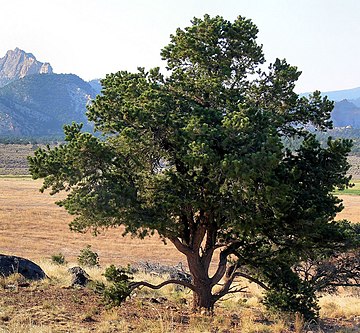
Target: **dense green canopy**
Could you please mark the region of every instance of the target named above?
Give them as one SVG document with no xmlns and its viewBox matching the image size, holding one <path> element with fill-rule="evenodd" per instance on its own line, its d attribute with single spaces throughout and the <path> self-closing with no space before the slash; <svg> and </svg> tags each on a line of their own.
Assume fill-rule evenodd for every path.
<svg viewBox="0 0 360 333">
<path fill-rule="evenodd" d="M 309 259 L 326 256 L 354 247 L 354 230 L 349 224 L 334 221 L 335 215 L 344 208 L 332 191 L 349 185 L 347 156 L 351 147 L 350 140 L 329 140 L 326 147 L 321 147 L 312 131 L 331 128 L 330 114 L 334 104 L 316 92 L 308 98 L 299 96 L 293 91 L 300 72 L 284 60 L 276 59 L 266 70 L 261 46 L 256 43 L 257 27 L 249 20 L 239 16 L 234 22 L 206 15 L 201 19 L 194 18 L 190 27 L 178 29 L 161 53 L 162 58 L 167 61 L 168 78 L 157 68 L 147 71 L 141 67 L 135 74 L 124 71 L 108 75 L 102 81 L 103 91 L 88 108 L 88 117 L 103 137 L 81 132 L 81 126 L 76 124 L 65 127 L 66 144 L 50 149 L 39 149 L 29 161 L 33 178 L 44 178 L 44 189 L 51 188 L 52 193 L 69 190 L 68 196 L 58 203 L 76 216 L 70 227 L 78 231 L 124 225 L 127 231 L 142 237 L 157 231 L 163 238 L 172 242 L 180 252 L 186 255 L 193 282 L 187 286 L 194 291 L 194 306 L 211 309 L 218 299 L 230 292 L 235 277 L 244 276 L 268 289 L 270 304 L 275 298 L 281 308 L 312 313 L 316 307 L 312 292 L 307 292 L 307 285 L 295 271 L 295 266 Z M 210 277 L 209 267 L 216 249 L 221 250 L 216 273 Z M 295 140 L 299 143 L 298 149 L 289 149 L 283 142 Z M 278 300 L 290 290 L 291 294 L 284 302 Z M 217 291 L 213 289 L 221 280 L 224 284 Z"/>
</svg>

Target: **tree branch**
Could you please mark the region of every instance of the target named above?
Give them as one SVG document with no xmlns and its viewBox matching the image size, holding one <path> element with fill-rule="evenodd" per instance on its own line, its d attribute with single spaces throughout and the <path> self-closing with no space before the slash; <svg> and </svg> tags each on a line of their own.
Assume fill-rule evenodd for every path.
<svg viewBox="0 0 360 333">
<path fill-rule="evenodd" d="M 170 240 L 179 252 L 180 252 L 187 256 L 193 252 L 189 247 L 185 245 L 176 237 L 169 237 L 168 239 Z"/>
<path fill-rule="evenodd" d="M 209 267 L 216 247 L 215 242 L 216 244 L 216 237 L 217 231 L 215 227 L 211 226 L 207 229 L 206 236 L 206 240 L 203 258 L 204 265 L 205 267 Z"/>
<path fill-rule="evenodd" d="M 169 284 L 175 284 L 183 286 L 188 288 L 195 292 L 196 292 L 196 288 L 190 283 L 183 281 L 172 279 L 173 280 L 168 280 L 163 282 L 158 285 L 154 285 L 149 283 L 145 281 L 133 282 L 130 283 L 130 287 L 132 291 L 135 289 L 143 286 L 146 287 L 153 289 L 160 289 L 165 286 Z"/>
<path fill-rule="evenodd" d="M 360 287 L 360 283 L 328 283 L 327 286 L 338 287 Z"/>
<path fill-rule="evenodd" d="M 211 279 L 211 283 L 212 285 L 216 285 L 222 279 L 225 274 L 226 270 L 227 258 L 229 255 L 233 253 L 233 251 L 241 245 L 241 242 L 237 241 L 238 242 L 234 242 L 228 246 L 222 251 L 220 253 L 220 258 L 217 270 Z"/>
<path fill-rule="evenodd" d="M 243 291 L 247 289 L 247 287 L 240 287 L 242 288 L 238 288 L 233 290 L 229 290 L 227 293 L 227 295 L 229 294 L 233 294 L 241 292 L 245 292 Z"/>
<path fill-rule="evenodd" d="M 194 252 L 199 253 L 199 250 L 202 242 L 204 238 L 206 233 L 206 229 L 204 225 L 203 225 L 200 220 L 195 227 L 196 229 L 193 238 L 193 251 L 196 251 Z"/>
<path fill-rule="evenodd" d="M 236 264 L 229 266 L 226 272 L 226 279 L 224 284 L 221 290 L 213 296 L 217 299 L 219 299 L 227 294 L 231 291 L 231 286 L 235 278 L 236 277 L 235 272 L 237 268 L 237 264 Z"/>
<path fill-rule="evenodd" d="M 270 290 L 270 288 L 264 284 L 264 283 L 257 279 L 245 273 L 240 272 L 236 272 L 235 274 L 234 272 L 235 277 L 242 277 L 247 279 L 248 280 L 257 284 L 264 289 L 268 291 Z"/>
</svg>

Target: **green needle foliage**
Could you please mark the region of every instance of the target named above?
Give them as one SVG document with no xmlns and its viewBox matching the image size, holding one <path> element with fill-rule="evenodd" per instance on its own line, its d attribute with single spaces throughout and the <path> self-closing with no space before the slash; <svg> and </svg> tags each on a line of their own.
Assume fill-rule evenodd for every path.
<svg viewBox="0 0 360 333">
<path fill-rule="evenodd" d="M 105 271 L 104 275 L 107 281 L 113 284 L 105 288 L 103 293 L 104 299 L 106 303 L 111 305 L 118 306 L 123 302 L 130 296 L 131 290 L 131 280 L 133 279 L 132 274 L 129 268 L 118 268 L 111 264 Z"/>
<path fill-rule="evenodd" d="M 157 68 L 147 71 L 140 67 L 136 73 L 123 71 L 108 75 L 102 80 L 103 90 L 88 108 L 88 118 L 102 134 L 100 138 L 81 131 L 81 124 L 65 125 L 66 144 L 50 149 L 39 149 L 29 160 L 33 178 L 45 178 L 42 190 L 51 189 L 51 194 L 68 190 L 68 196 L 57 203 L 75 216 L 70 228 L 81 232 L 91 229 L 96 233 L 99 228 L 125 226 L 125 231 L 141 238 L 156 232 L 166 241 L 170 241 L 186 257 L 193 282 L 170 281 L 190 288 L 194 294 L 194 310 L 204 308 L 211 311 L 218 300 L 227 294 L 237 292 L 231 286 L 239 275 L 263 286 L 267 294 L 266 303 L 284 311 L 299 311 L 308 316 L 316 315 L 317 307 L 314 285 L 296 268 L 310 260 L 324 259 L 357 248 L 357 234 L 351 224 L 334 221 L 335 215 L 343 209 L 341 202 L 334 194 L 334 190 L 346 188 L 349 184 L 347 156 L 351 148 L 350 140 L 329 140 L 326 147 L 321 146 L 312 131 L 331 129 L 330 114 L 334 104 L 315 91 L 309 98 L 299 97 L 293 90 L 301 72 L 283 60 L 277 59 L 265 70 L 262 47 L 256 43 L 258 29 L 251 21 L 239 16 L 234 22 L 206 15 L 202 19 L 194 18 L 190 27 L 177 30 L 161 53 L 163 60 L 167 61 L 168 78 Z M 282 142 L 295 139 L 300 144 L 293 150 L 286 148 Z M 217 261 L 217 269 L 213 275 L 209 273 L 210 263 Z M 214 258 L 214 251 L 220 248 L 220 256 Z M 221 288 L 213 290 L 221 282 Z"/>
<path fill-rule="evenodd" d="M 95 252 L 91 250 L 91 245 L 87 245 L 86 247 L 81 250 L 80 249 L 80 253 L 77 259 L 78 263 L 82 266 L 89 267 L 99 266 L 99 261 L 98 254 Z"/>
</svg>

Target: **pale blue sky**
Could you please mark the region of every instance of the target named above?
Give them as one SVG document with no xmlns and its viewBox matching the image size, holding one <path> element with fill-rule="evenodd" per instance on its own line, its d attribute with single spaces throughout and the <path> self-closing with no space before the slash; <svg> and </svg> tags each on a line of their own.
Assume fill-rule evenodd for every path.
<svg viewBox="0 0 360 333">
<path fill-rule="evenodd" d="M 160 58 L 160 49 L 169 42 L 169 36 L 178 27 L 187 27 L 194 16 L 201 17 L 206 13 L 213 15 L 220 15 L 232 21 L 239 15 L 252 19 L 259 29 L 258 41 L 263 44 L 266 59 L 271 63 L 276 57 L 286 58 L 289 63 L 297 66 L 303 73 L 297 86 L 297 92 L 303 92 L 316 90 L 327 91 L 351 88 L 360 86 L 360 0 L 155 0 L 18 0 L 4 1 L 0 2 L 0 58 L 8 50 L 17 47 L 32 53 L 41 61 L 49 61 L 57 73 L 74 73 L 86 80 L 103 77 L 108 73 L 123 70 L 135 71 L 138 66 L 150 67 L 164 66 Z"/>
</svg>

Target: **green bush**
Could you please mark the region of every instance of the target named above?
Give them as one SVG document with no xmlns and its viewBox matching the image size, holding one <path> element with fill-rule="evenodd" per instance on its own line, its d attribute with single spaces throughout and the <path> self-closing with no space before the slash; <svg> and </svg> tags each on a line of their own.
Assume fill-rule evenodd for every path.
<svg viewBox="0 0 360 333">
<path fill-rule="evenodd" d="M 68 262 L 65 260 L 65 256 L 61 253 L 57 253 L 59 254 L 55 254 L 51 256 L 51 261 L 56 264 L 60 265 L 64 265 Z"/>
<path fill-rule="evenodd" d="M 107 281 L 112 283 L 107 287 L 103 282 L 96 281 L 91 284 L 91 288 L 96 292 L 103 295 L 104 301 L 110 307 L 114 306 L 118 306 L 126 300 L 126 298 L 130 296 L 131 290 L 130 286 L 130 282 L 133 278 L 129 267 L 125 268 L 118 268 L 112 265 L 106 269 L 104 275 Z"/>
<path fill-rule="evenodd" d="M 99 263 L 99 257 L 97 253 L 91 250 L 91 245 L 87 245 L 84 249 L 81 250 L 77 260 L 80 266 L 85 266 L 89 267 L 100 266 Z"/>
<path fill-rule="evenodd" d="M 307 320 L 318 317 L 319 313 L 319 307 L 313 286 L 307 281 L 301 280 L 297 274 L 291 270 L 288 270 L 284 267 L 281 268 L 281 274 L 269 274 L 271 279 L 269 283 L 271 287 L 265 294 L 264 301 L 263 301 L 267 308 L 277 311 L 292 313 L 301 313 Z"/>
<path fill-rule="evenodd" d="M 116 266 L 112 265 L 107 268 L 106 269 L 104 274 L 103 274 L 107 281 L 115 283 L 128 282 L 133 279 L 131 270 L 129 265 L 127 268 L 121 267 L 117 268 Z"/>
<path fill-rule="evenodd" d="M 131 290 L 129 287 L 128 283 L 124 282 L 120 282 L 122 283 L 113 283 L 115 284 L 108 286 L 110 287 L 106 287 L 103 293 L 104 300 L 107 305 L 114 306 L 118 306 L 126 300 L 126 298 L 130 296 Z"/>
</svg>

